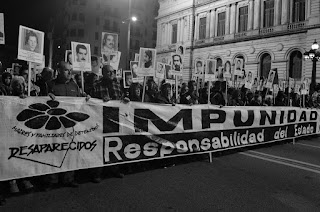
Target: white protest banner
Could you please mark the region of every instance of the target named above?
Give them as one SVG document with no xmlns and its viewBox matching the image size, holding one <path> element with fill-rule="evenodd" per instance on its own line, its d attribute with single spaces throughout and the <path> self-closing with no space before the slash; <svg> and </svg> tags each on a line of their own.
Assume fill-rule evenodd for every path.
<svg viewBox="0 0 320 212">
<path fill-rule="evenodd" d="M 29 97 L 25 99 L 7 96 L 0 96 L 0 113 L 2 120 L 0 124 L 0 181 L 96 167 L 158 159 L 183 155 L 199 154 L 257 145 L 316 134 L 320 134 L 320 110 L 291 107 L 228 107 L 218 108 L 212 105 L 199 105 L 192 107 L 185 105 L 162 105 L 133 102 L 126 104 L 116 101 L 104 102 L 100 100 L 91 98 L 87 103 L 85 98 L 65 97 L 57 97 L 54 101 L 47 97 Z"/>
<path fill-rule="evenodd" d="M 19 31 L 18 52 L 18 59 L 41 64 L 43 61 L 44 41 L 44 32 L 43 32 L 33 29 L 19 25 Z"/>
<path fill-rule="evenodd" d="M 83 71 L 88 72 L 86 71 L 91 71 L 91 55 L 90 44 L 84 43 L 75 42 L 71 42 L 72 58 L 73 56 L 72 64 L 73 62 L 72 67 L 74 71 Z"/>
<path fill-rule="evenodd" d="M 0 44 L 5 44 L 5 38 L 4 23 L 4 14 L 2 13 L 0 13 Z"/>
</svg>

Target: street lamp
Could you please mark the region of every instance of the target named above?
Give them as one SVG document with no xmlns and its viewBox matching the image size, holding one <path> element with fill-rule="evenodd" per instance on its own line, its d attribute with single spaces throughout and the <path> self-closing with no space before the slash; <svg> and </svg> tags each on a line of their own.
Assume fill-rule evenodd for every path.
<svg viewBox="0 0 320 212">
<path fill-rule="evenodd" d="M 128 24 L 128 28 L 127 32 L 128 30 L 127 41 L 127 70 L 131 69 L 130 68 L 130 40 L 131 26 L 131 22 L 135 22 L 137 21 L 137 17 L 133 16 L 131 16 L 131 0 L 127 0 L 129 1 L 129 6 L 128 17 L 130 18 L 128 18 L 124 21 L 121 22 L 123 23 L 127 22 Z"/>
<path fill-rule="evenodd" d="M 310 93 L 311 95 L 314 91 L 316 84 L 316 63 L 320 58 L 320 52 L 318 51 L 319 47 L 319 45 L 315 40 L 311 47 L 311 50 L 304 53 L 304 56 L 305 60 L 309 60 L 309 59 L 313 62 L 312 71 L 312 76 L 310 88 Z"/>
</svg>

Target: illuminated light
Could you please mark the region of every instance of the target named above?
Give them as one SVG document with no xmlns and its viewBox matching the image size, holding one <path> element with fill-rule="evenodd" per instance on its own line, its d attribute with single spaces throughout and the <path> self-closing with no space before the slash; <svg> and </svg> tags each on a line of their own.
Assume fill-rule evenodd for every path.
<svg viewBox="0 0 320 212">
<path fill-rule="evenodd" d="M 315 41 L 317 40 L 315 40 L 311 47 L 313 49 L 311 50 L 315 50 L 319 49 L 319 44 Z"/>
<path fill-rule="evenodd" d="M 130 19 L 135 22 L 136 20 L 137 22 L 137 17 L 134 16 Z"/>
</svg>

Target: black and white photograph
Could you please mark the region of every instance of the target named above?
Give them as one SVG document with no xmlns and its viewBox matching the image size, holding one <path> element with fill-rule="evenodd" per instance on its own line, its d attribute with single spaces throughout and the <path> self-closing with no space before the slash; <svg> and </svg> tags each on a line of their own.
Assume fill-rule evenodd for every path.
<svg viewBox="0 0 320 212">
<path fill-rule="evenodd" d="M 217 60 L 211 59 L 207 59 L 206 62 L 205 79 L 205 81 L 217 81 L 218 79 L 218 74 L 219 72 L 216 66 L 217 66 L 216 61 Z"/>
<path fill-rule="evenodd" d="M 113 52 L 109 54 L 109 58 L 110 58 L 109 62 L 112 67 L 116 70 L 119 69 L 119 65 L 121 56 L 121 52 L 117 51 L 115 52 Z"/>
<path fill-rule="evenodd" d="M 224 78 L 229 79 L 233 78 L 232 77 L 232 69 L 230 61 L 226 61 L 224 67 Z"/>
<path fill-rule="evenodd" d="M 180 75 L 182 74 L 183 66 L 182 56 L 178 54 L 173 54 L 171 55 L 172 65 L 172 69 L 175 74 L 176 75 Z"/>
<path fill-rule="evenodd" d="M 74 71 L 91 71 L 91 57 L 90 44 L 84 43 L 75 42 L 71 42 L 71 47 L 73 59 L 72 64 L 73 62 L 72 67 Z"/>
<path fill-rule="evenodd" d="M 0 13 L 0 44 L 5 44 L 5 38 L 4 23 L 4 14 L 2 13 Z"/>
<path fill-rule="evenodd" d="M 72 66 L 73 61 L 72 63 L 73 59 L 72 50 L 66 50 L 65 55 L 65 60 L 63 61 L 67 62 Z"/>
<path fill-rule="evenodd" d="M 155 74 L 155 77 L 158 78 L 163 79 L 165 75 L 165 64 L 160 62 L 157 62 L 157 66 Z"/>
<path fill-rule="evenodd" d="M 144 48 L 140 48 L 139 65 L 139 71 L 141 76 L 154 76 L 155 71 L 156 67 L 156 49 Z"/>
<path fill-rule="evenodd" d="M 18 55 L 18 59 L 37 63 L 42 63 L 43 58 L 44 42 L 44 32 L 43 32 L 23 26 L 20 25 L 19 30 L 19 34 Z"/>
<path fill-rule="evenodd" d="M 243 63 L 243 59 L 241 58 L 237 58 L 235 59 L 234 74 L 235 76 L 244 77 L 243 70 L 244 68 Z"/>
<path fill-rule="evenodd" d="M 106 53 L 110 53 L 118 51 L 118 34 L 106 32 L 102 32 L 101 43 L 101 52 Z"/>
<path fill-rule="evenodd" d="M 185 46 L 181 45 L 178 45 L 176 49 L 176 54 L 180 55 L 182 57 L 182 59 L 185 53 Z"/>
<path fill-rule="evenodd" d="M 251 71 L 247 71 L 249 72 L 246 74 L 245 84 L 245 88 L 250 89 L 252 89 L 253 83 L 254 82 L 253 79 L 253 75 Z"/>
<path fill-rule="evenodd" d="M 123 70 L 123 84 L 124 88 L 129 88 L 132 83 L 133 83 L 132 72 L 129 70 Z"/>
<path fill-rule="evenodd" d="M 265 87 L 270 89 L 271 88 L 272 88 L 276 72 L 275 70 L 270 70 L 268 76 Z"/>
<path fill-rule="evenodd" d="M 172 70 L 170 65 L 166 64 L 165 65 L 165 79 L 170 81 L 170 82 L 176 79 L 175 78 L 175 77 Z"/>
<path fill-rule="evenodd" d="M 196 59 L 195 62 L 195 73 L 197 76 L 198 77 L 202 77 L 202 76 L 204 73 L 205 61 L 200 59 Z"/>
</svg>

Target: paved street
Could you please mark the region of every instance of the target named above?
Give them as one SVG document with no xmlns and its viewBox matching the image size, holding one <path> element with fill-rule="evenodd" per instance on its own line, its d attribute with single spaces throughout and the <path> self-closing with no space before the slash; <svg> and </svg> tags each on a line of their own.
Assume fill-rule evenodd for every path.
<svg viewBox="0 0 320 212">
<path fill-rule="evenodd" d="M 286 142 L 279 144 L 275 144 L 244 151 L 221 155 L 215 153 L 212 164 L 206 161 L 200 161 L 182 164 L 167 168 L 153 170 L 131 174 L 122 179 L 112 178 L 107 178 L 99 184 L 94 184 L 89 182 L 81 184 L 79 188 L 61 188 L 52 190 L 48 192 L 38 192 L 9 198 L 6 205 L 0 208 L 0 211 L 135 211 L 320 211 L 320 137 L 309 139 L 300 139 L 294 144 Z"/>
</svg>

